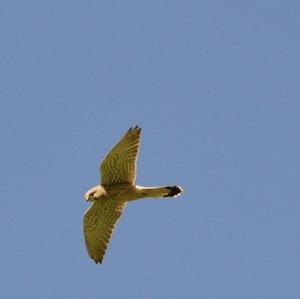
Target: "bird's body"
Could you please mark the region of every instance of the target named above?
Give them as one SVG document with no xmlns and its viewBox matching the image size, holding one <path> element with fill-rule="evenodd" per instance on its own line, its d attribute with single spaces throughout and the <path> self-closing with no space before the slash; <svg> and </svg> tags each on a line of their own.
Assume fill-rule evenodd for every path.
<svg viewBox="0 0 300 299">
<path fill-rule="evenodd" d="M 141 128 L 137 127 L 130 129 L 123 137 L 120 141 L 103 160 L 100 169 L 102 177 L 101 186 L 100 184 L 87 191 L 85 195 L 86 200 L 91 201 L 93 205 L 85 212 L 84 219 L 84 232 L 87 249 L 90 256 L 97 263 L 102 262 L 107 246 L 116 223 L 125 207 L 127 202 L 148 197 L 173 197 L 179 195 L 183 192 L 182 188 L 178 186 L 144 187 L 135 185 L 136 169 L 136 165 L 138 153 Z"/>
<path fill-rule="evenodd" d="M 126 202 L 148 197 L 173 197 L 180 194 L 182 191 L 181 187 L 175 186 L 150 187 L 144 187 L 136 185 L 124 184 L 117 184 L 119 185 L 106 186 L 98 185 L 89 190 L 84 197 L 90 201 L 95 201 L 99 199 L 104 200 L 111 200 L 119 202 Z M 173 191 L 175 195 L 170 195 Z"/>
</svg>

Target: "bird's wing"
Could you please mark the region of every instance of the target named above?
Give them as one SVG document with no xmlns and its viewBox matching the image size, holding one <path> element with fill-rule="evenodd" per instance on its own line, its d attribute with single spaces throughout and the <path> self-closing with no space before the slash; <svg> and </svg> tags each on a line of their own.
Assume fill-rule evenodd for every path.
<svg viewBox="0 0 300 299">
<path fill-rule="evenodd" d="M 115 226 L 118 219 L 119 219 L 126 204 L 125 202 L 119 202 L 112 200 L 103 200 L 99 199 L 99 200 L 94 201 L 92 205 L 85 213 L 83 223 L 84 221 L 84 233 L 85 241 L 88 253 L 91 258 L 97 263 L 102 261 L 110 239 Z"/>
<path fill-rule="evenodd" d="M 116 184 L 125 183 L 134 184 L 136 175 L 136 166 L 139 148 L 141 128 L 137 126 L 133 128 L 130 128 L 127 132 L 122 138 L 106 156 L 102 162 L 100 168 L 101 176 L 102 178 L 101 185 L 112 185 Z"/>
</svg>

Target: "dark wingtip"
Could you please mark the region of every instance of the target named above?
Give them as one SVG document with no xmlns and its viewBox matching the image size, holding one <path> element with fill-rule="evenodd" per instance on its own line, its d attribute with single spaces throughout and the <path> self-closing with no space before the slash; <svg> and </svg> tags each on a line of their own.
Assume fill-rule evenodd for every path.
<svg viewBox="0 0 300 299">
<path fill-rule="evenodd" d="M 168 186 L 165 188 L 171 191 L 163 197 L 174 197 L 180 195 L 182 192 L 183 194 L 183 188 L 179 186 Z"/>
<path fill-rule="evenodd" d="M 141 130 L 141 127 L 140 129 L 139 125 L 135 125 L 137 126 L 132 127 L 131 126 L 127 132 L 131 132 L 137 130 Z"/>
<path fill-rule="evenodd" d="M 95 260 L 93 261 L 97 264 L 100 263 L 101 265 L 102 261 L 102 260 L 93 259 Z"/>
<path fill-rule="evenodd" d="M 103 258 L 99 258 L 92 256 L 91 255 L 92 260 L 97 264 L 100 263 L 101 264 L 103 260 Z"/>
</svg>

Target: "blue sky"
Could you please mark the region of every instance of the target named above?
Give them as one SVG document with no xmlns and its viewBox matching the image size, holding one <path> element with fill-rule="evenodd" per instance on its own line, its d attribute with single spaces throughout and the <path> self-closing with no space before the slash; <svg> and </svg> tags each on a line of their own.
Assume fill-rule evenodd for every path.
<svg viewBox="0 0 300 299">
<path fill-rule="evenodd" d="M 0 5 L 0 70 L 1 202 L 0 219 L 1 253 L 0 266 L 1 298 L 145 298 L 266 299 L 299 298 L 300 253 L 299 182 L 300 120 L 299 3 L 295 1 L 130 1 L 29 1 L 2 1 Z M 99 181 L 98 167 L 102 158 L 129 127 L 138 124 L 143 128 L 137 183 L 143 185 L 180 184 L 186 190 L 182 197 L 167 200 L 147 199 L 129 204 L 117 227 L 102 265 L 96 265 L 87 257 L 82 232 L 82 214 L 89 205 L 83 199 L 84 192 Z"/>
</svg>

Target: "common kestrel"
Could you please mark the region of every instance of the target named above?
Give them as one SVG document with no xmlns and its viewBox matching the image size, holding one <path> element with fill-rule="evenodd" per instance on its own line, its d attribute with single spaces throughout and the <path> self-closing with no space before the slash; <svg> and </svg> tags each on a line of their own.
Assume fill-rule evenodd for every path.
<svg viewBox="0 0 300 299">
<path fill-rule="evenodd" d="M 184 190 L 179 186 L 144 187 L 135 185 L 137 157 L 138 157 L 141 128 L 137 127 L 130 128 L 122 138 L 106 156 L 102 162 L 100 169 L 102 179 L 101 184 L 94 187 L 85 193 L 85 197 L 87 201 L 91 201 L 92 205 L 86 210 L 83 221 L 85 242 L 89 256 L 97 263 L 102 261 L 114 228 L 124 209 L 128 201 L 149 197 L 172 197 L 180 195 Z"/>
</svg>

